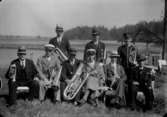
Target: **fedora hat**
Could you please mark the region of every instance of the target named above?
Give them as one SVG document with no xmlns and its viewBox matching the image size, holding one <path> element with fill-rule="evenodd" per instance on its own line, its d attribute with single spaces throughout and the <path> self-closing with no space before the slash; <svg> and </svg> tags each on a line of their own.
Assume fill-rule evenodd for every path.
<svg viewBox="0 0 167 117">
<path fill-rule="evenodd" d="M 87 51 L 87 55 L 95 55 L 96 54 L 96 50 L 94 49 L 88 49 Z"/>
<path fill-rule="evenodd" d="M 137 62 L 141 62 L 146 60 L 147 59 L 146 56 L 142 55 L 138 55 L 140 56 L 137 56 Z"/>
<path fill-rule="evenodd" d="M 71 55 L 76 55 L 77 50 L 73 48 L 70 48 L 69 53 Z"/>
<path fill-rule="evenodd" d="M 56 47 L 54 45 L 50 44 L 45 44 L 44 46 L 46 50 L 52 50 Z"/>
<path fill-rule="evenodd" d="M 97 29 L 93 28 L 92 31 L 92 35 L 95 36 L 100 35 L 100 33 L 101 32 L 97 31 Z"/>
<path fill-rule="evenodd" d="M 63 27 L 57 25 L 56 28 L 56 32 L 63 32 L 63 30 L 64 32 Z"/>
<path fill-rule="evenodd" d="M 17 54 L 21 54 L 26 55 L 26 50 L 25 46 L 20 46 L 17 51 Z"/>
</svg>

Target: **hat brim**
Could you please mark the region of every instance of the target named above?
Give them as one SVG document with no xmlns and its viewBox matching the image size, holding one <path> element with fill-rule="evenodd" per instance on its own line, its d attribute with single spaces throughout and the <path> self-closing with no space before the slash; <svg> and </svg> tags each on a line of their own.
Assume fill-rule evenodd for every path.
<svg viewBox="0 0 167 117">
<path fill-rule="evenodd" d="M 139 62 L 146 61 L 146 58 L 141 59 L 137 60 Z"/>
<path fill-rule="evenodd" d="M 56 29 L 56 32 L 63 32 L 65 30 L 60 29 Z"/>
<path fill-rule="evenodd" d="M 17 54 L 27 55 L 26 54 L 26 52 L 17 52 Z"/>
</svg>

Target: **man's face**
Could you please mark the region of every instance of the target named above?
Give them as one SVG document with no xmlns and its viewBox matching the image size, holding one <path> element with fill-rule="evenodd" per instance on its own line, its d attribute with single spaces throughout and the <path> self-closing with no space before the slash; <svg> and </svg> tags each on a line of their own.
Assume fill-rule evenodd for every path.
<svg viewBox="0 0 167 117">
<path fill-rule="evenodd" d="M 128 38 L 125 42 L 126 45 L 131 45 L 132 43 L 132 38 Z"/>
<path fill-rule="evenodd" d="M 140 61 L 139 64 L 139 66 L 144 66 L 146 61 Z"/>
<path fill-rule="evenodd" d="M 99 35 L 93 35 L 93 39 L 94 41 L 98 41 L 100 37 Z"/>
<path fill-rule="evenodd" d="M 95 55 L 93 54 L 94 55 L 89 55 L 88 58 L 88 62 L 91 62 L 95 60 Z"/>
<path fill-rule="evenodd" d="M 24 60 L 26 55 L 27 54 L 23 54 L 19 53 L 18 56 L 18 57 L 20 60 Z"/>
<path fill-rule="evenodd" d="M 47 56 L 51 56 L 53 49 L 47 48 L 45 48 L 46 57 Z"/>
<path fill-rule="evenodd" d="M 58 37 L 62 37 L 63 35 L 63 31 L 56 31 Z"/>
<path fill-rule="evenodd" d="M 76 56 L 75 54 L 70 54 L 69 58 L 70 60 L 74 60 Z"/>
<path fill-rule="evenodd" d="M 111 58 L 111 62 L 112 64 L 117 63 L 117 58 L 115 57 L 111 57 L 110 60 Z"/>
</svg>

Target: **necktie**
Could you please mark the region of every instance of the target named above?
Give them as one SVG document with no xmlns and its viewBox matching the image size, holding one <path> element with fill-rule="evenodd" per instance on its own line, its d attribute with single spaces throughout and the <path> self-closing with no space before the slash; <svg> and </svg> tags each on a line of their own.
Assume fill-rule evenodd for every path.
<svg viewBox="0 0 167 117">
<path fill-rule="evenodd" d="M 23 69 L 25 66 L 24 61 L 21 61 L 21 65 Z"/>
</svg>

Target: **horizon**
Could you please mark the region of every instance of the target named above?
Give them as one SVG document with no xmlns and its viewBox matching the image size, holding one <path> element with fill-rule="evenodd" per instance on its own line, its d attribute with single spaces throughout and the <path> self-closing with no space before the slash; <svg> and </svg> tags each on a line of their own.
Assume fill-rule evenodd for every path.
<svg viewBox="0 0 167 117">
<path fill-rule="evenodd" d="M 116 27 L 121 27 L 127 25 L 133 25 L 138 23 L 142 21 L 150 22 L 151 21 L 158 21 L 162 20 L 164 3 L 163 4 L 163 0 L 123 0 L 125 1 L 117 0 L 68 0 L 70 1 L 62 0 L 61 1 L 55 0 L 44 1 L 38 0 L 3 0 L 0 4 L 0 35 L 4 35 L 27 36 L 32 36 L 51 37 L 55 35 L 54 29 L 57 24 L 63 26 L 65 31 L 74 28 L 78 26 L 90 26 L 88 27 L 97 26 L 103 26 L 109 29 Z"/>
</svg>

